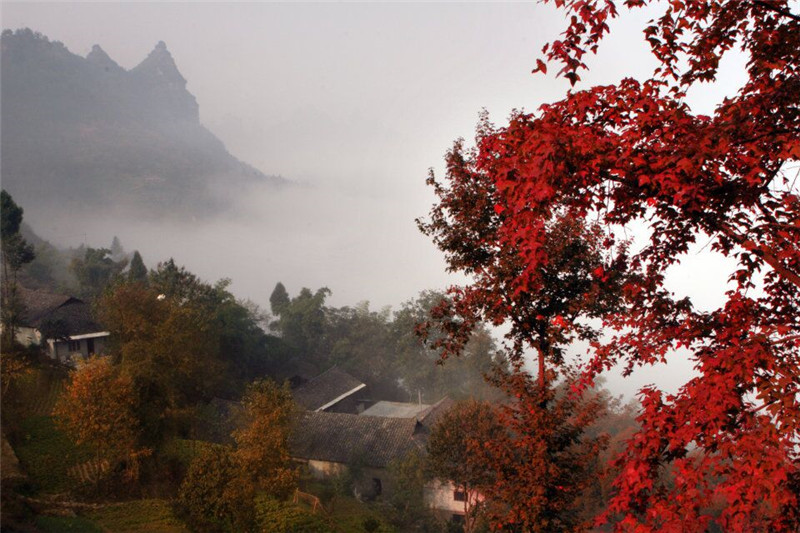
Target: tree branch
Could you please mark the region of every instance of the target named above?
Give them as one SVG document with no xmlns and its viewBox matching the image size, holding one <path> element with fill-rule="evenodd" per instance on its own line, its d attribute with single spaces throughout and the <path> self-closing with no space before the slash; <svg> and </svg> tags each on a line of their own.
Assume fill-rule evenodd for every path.
<svg viewBox="0 0 800 533">
<path fill-rule="evenodd" d="M 732 230 L 728 225 L 723 224 L 720 229 L 724 233 L 734 241 L 747 250 L 752 252 L 759 256 L 779 274 L 785 279 L 800 288 L 800 275 L 786 268 L 770 250 L 764 246 L 757 244 L 750 240 L 745 238 Z"/>
<path fill-rule="evenodd" d="M 790 18 L 796 21 L 800 22 L 800 15 L 796 15 L 792 13 L 787 9 L 784 9 L 780 7 L 773 5 L 767 1 L 763 0 L 753 0 L 753 4 L 786 17 Z"/>
</svg>

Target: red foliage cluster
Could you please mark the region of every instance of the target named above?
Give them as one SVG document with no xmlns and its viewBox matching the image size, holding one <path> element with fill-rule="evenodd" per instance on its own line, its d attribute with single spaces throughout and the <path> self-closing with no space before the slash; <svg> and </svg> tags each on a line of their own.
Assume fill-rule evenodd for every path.
<svg viewBox="0 0 800 533">
<path fill-rule="evenodd" d="M 642 391 L 641 428 L 621 458 L 615 496 L 604 518 L 626 531 L 704 531 L 713 507 L 723 509 L 715 519 L 726 531 L 795 531 L 800 521 L 800 200 L 792 179 L 800 154 L 800 16 L 791 12 L 785 0 L 668 0 L 663 15 L 644 30 L 659 65 L 652 78 L 574 92 L 534 114 L 517 114 L 501 129 L 482 123 L 474 157 L 458 159 L 459 146 L 449 158 L 449 190 L 438 186 L 440 217 L 450 227 L 435 239 L 449 254 L 451 268 L 473 275 L 474 281 L 451 306 L 465 317 L 476 288 L 483 291 L 482 309 L 488 309 L 490 290 L 511 288 L 514 296 L 541 289 L 541 272 L 552 266 L 546 226 L 560 212 L 579 219 L 599 220 L 605 231 L 606 263 L 592 270 L 594 281 L 618 285 L 623 299 L 601 313 L 607 338 L 593 338 L 588 378 L 619 363 L 630 372 L 634 367 L 663 361 L 678 348 L 690 349 L 699 375 L 670 396 L 650 387 Z M 679 262 L 698 238 L 711 238 L 711 249 L 735 260 L 737 266 L 723 304 L 709 313 L 696 309 L 689 298 L 677 300 L 663 287 L 667 268 Z M 560 73 L 576 83 L 587 53 L 594 52 L 617 13 L 613 0 L 552 0 L 572 17 L 562 38 L 545 47 L 545 59 L 564 65 Z M 693 114 L 684 97 L 693 84 L 715 79 L 722 54 L 737 47 L 748 55 L 747 81 L 735 97 L 725 99 L 709 117 Z M 647 244 L 628 257 L 619 227 L 641 221 L 649 227 Z M 559 313 L 555 327 L 578 328 L 580 324 Z M 488 274 L 499 272 L 512 280 L 499 287 Z M 491 272 L 481 262 L 483 249 L 494 255 Z M 668 485 L 659 473 L 669 464 L 675 477 Z M 509 307 L 496 315 L 519 316 L 525 309 Z M 630 9 L 652 3 L 648 0 L 626 0 Z M 470 209 L 452 209 L 458 195 Z M 454 254 L 461 239 L 471 250 Z M 497 293 L 497 306 L 510 305 Z M 546 71 L 546 63 L 540 60 L 536 70 Z"/>
</svg>

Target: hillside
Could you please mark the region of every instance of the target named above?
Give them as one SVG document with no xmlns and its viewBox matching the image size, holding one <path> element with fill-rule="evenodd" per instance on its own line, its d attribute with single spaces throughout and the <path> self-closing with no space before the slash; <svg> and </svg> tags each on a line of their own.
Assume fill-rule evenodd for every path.
<svg viewBox="0 0 800 533">
<path fill-rule="evenodd" d="M 96 44 L 85 58 L 70 52 L 61 42 L 52 42 L 40 34 L 28 29 L 2 32 L 1 82 L 2 108 L 2 184 L 20 204 L 35 210 L 46 208 L 95 210 L 127 208 L 150 215 L 189 214 L 225 208 L 226 200 L 240 186 L 255 182 L 281 185 L 285 180 L 267 175 L 233 157 L 218 138 L 200 123 L 198 106 L 166 45 L 161 41 L 141 63 L 128 71 L 121 67 Z"/>
</svg>

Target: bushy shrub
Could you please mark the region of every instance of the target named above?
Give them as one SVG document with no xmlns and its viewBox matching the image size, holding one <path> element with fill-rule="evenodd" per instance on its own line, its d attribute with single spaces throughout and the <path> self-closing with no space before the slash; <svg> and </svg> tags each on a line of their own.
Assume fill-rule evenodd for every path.
<svg viewBox="0 0 800 533">
<path fill-rule="evenodd" d="M 233 459 L 230 449 L 222 446 L 215 446 L 203 450 L 192 462 L 180 488 L 176 505 L 176 510 L 193 529 L 204 531 L 247 531 L 253 528 L 253 507 L 254 489 L 242 478 L 241 473 Z"/>
</svg>

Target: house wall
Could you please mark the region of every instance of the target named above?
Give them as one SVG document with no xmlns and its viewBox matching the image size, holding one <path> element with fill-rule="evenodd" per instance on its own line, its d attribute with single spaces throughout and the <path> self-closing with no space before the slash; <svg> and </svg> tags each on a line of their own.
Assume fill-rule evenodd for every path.
<svg viewBox="0 0 800 533">
<path fill-rule="evenodd" d="M 455 486 L 449 482 L 442 482 L 437 480 L 427 483 L 423 490 L 423 499 L 426 505 L 433 510 L 447 512 L 445 513 L 464 515 L 464 501 L 459 501 L 455 499 Z M 483 498 L 478 494 L 474 492 L 471 495 L 470 507 L 480 502 Z"/>
<path fill-rule="evenodd" d="M 394 488 L 394 484 L 385 468 L 361 467 L 359 471 L 359 479 L 353 481 L 355 496 L 361 499 L 371 500 L 380 497 L 385 498 L 391 495 Z M 310 474 L 317 479 L 327 479 L 345 474 L 349 471 L 349 466 L 343 463 L 314 460 L 307 460 L 306 464 Z"/>
<path fill-rule="evenodd" d="M 77 360 L 86 359 L 93 354 L 104 354 L 108 337 L 97 337 L 89 339 L 84 339 L 65 341 L 60 340 L 56 341 L 52 340 L 48 341 L 50 346 L 50 356 L 57 360 L 69 364 L 74 364 Z M 89 352 L 89 341 L 93 341 L 93 351 Z"/>
<path fill-rule="evenodd" d="M 337 476 L 346 473 L 348 469 L 347 465 L 340 463 L 308 459 L 307 464 L 310 474 L 317 479 L 324 479 Z"/>
<path fill-rule="evenodd" d="M 28 346 L 41 343 L 41 335 L 39 331 L 34 328 L 22 326 L 18 327 L 15 333 L 16 341 L 25 346 Z"/>
</svg>

